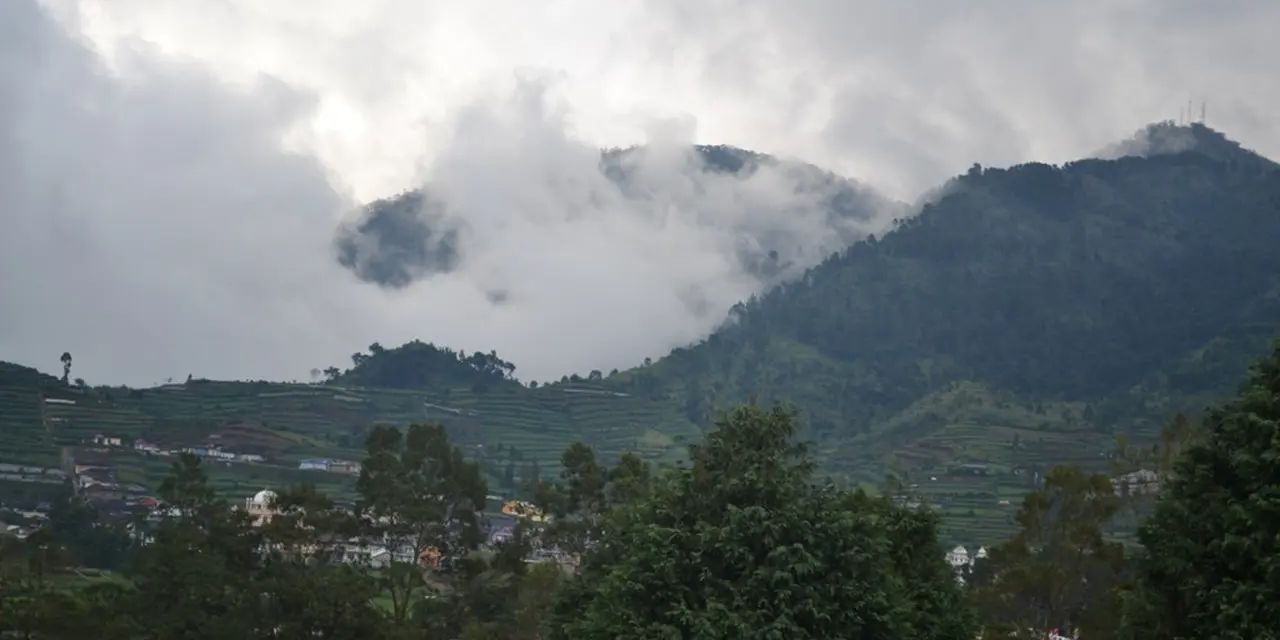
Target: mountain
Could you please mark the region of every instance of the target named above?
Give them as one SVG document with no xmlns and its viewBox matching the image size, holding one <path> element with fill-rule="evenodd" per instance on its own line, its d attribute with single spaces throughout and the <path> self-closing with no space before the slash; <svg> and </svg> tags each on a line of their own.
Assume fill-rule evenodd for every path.
<svg viewBox="0 0 1280 640">
<path fill-rule="evenodd" d="M 1204 126 L 1159 124 L 1102 153 L 1107 157 L 1054 166 L 1033 163 L 1004 169 L 974 168 L 933 192 L 920 211 L 880 237 L 855 242 L 801 275 L 735 307 L 723 326 L 705 340 L 633 369 L 528 388 L 513 380 L 514 367 L 493 353 L 467 355 L 421 342 L 356 354 L 348 371 L 330 369 L 323 385 L 196 381 L 150 389 L 74 389 L 27 369 L 0 368 L 0 461 L 49 462 L 99 431 L 182 444 L 214 440 L 261 449 L 278 469 L 219 469 L 221 486 L 232 491 L 256 490 L 266 480 L 295 481 L 285 469 L 304 456 L 355 457 L 368 424 L 439 421 L 484 467 L 497 491 L 513 491 L 556 464 L 560 450 L 576 439 L 594 445 L 607 459 L 629 449 L 658 461 L 676 460 L 720 411 L 740 402 L 789 402 L 797 408 L 819 461 L 839 479 L 877 485 L 890 473 L 907 493 L 940 507 L 949 541 L 985 544 L 1007 536 L 1020 497 L 1054 464 L 1071 463 L 1106 471 L 1117 435 L 1145 441 L 1181 410 L 1195 416 L 1207 403 L 1227 396 L 1280 324 L 1280 167 Z M 743 174 L 773 159 L 723 146 L 698 149 L 705 170 Z M 152 461 L 123 456 L 128 476 L 149 482 L 161 472 Z M 628 150 L 602 156 L 626 168 Z M 819 184 L 830 175 L 793 164 Z M 618 168 L 611 179 L 625 186 L 631 178 Z"/>
<path fill-rule="evenodd" d="M 1139 134 L 1148 155 L 1084 160 L 1058 167 L 1033 163 L 1005 169 L 974 168 L 947 184 L 918 214 L 883 236 L 855 244 L 794 281 L 735 308 L 727 325 L 697 345 L 678 350 L 649 367 L 624 372 L 615 383 L 643 381 L 683 406 L 689 419 L 703 425 L 716 409 L 746 400 L 795 403 L 828 467 L 872 483 L 890 471 L 922 491 L 955 477 L 950 497 L 992 494 L 977 506 L 994 507 L 1005 489 L 1021 486 L 1054 462 L 1076 462 L 1104 468 L 1115 434 L 1149 437 L 1178 410 L 1197 412 L 1208 399 L 1225 396 L 1280 325 L 1280 167 L 1199 124 L 1183 127 L 1159 123 Z M 966 513 L 976 505 L 959 499 Z"/>
</svg>

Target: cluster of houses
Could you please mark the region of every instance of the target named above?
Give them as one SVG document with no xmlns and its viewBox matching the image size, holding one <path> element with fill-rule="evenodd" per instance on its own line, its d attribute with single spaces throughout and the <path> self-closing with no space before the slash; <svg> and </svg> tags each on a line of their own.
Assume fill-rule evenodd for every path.
<svg viewBox="0 0 1280 640">
<path fill-rule="evenodd" d="M 132 444 L 133 450 L 149 455 L 170 456 L 188 453 L 198 457 L 229 462 L 260 463 L 265 461 L 264 456 L 252 453 L 240 453 L 224 450 L 220 445 L 210 444 L 191 447 L 165 448 L 143 439 L 136 439 Z M 124 446 L 121 438 L 101 435 L 96 435 L 93 439 L 94 444 L 107 447 L 120 447 Z"/>
<path fill-rule="evenodd" d="M 49 503 L 41 503 L 34 509 L 24 509 L 8 508 L 0 509 L 0 533 L 12 536 L 20 540 L 24 540 L 33 533 L 43 527 L 47 520 L 50 507 Z"/>
<path fill-rule="evenodd" d="M 325 551 L 338 561 L 377 569 L 386 567 L 393 563 L 415 563 L 425 568 L 439 569 L 442 561 L 442 553 L 433 546 L 418 550 L 408 544 L 399 544 L 387 539 L 369 539 L 353 537 L 328 546 Z M 277 494 L 269 489 L 264 489 L 245 499 L 242 508 L 249 517 L 253 526 L 260 527 L 270 523 L 274 517 L 281 513 L 277 507 Z M 517 518 L 505 515 L 490 514 L 482 517 L 482 523 L 487 533 L 486 540 L 489 548 L 511 541 L 514 537 Z M 579 560 L 576 556 L 554 548 L 534 547 L 524 559 L 528 563 L 552 562 L 569 572 L 577 568 Z M 305 553 L 316 553 L 318 549 L 305 549 Z M 537 521 L 544 521 L 539 511 Z M 521 516 L 531 520 L 532 516 Z"/>
<path fill-rule="evenodd" d="M 20 482 L 51 484 L 64 484 L 67 479 L 67 474 L 59 469 L 4 463 L 0 463 L 0 480 Z"/>
</svg>

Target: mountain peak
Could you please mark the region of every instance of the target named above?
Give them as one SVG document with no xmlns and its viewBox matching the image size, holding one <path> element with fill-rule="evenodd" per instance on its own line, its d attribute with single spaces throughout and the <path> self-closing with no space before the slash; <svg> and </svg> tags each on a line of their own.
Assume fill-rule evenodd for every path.
<svg viewBox="0 0 1280 640">
<path fill-rule="evenodd" d="M 1170 120 L 1152 123 L 1135 133 L 1131 138 L 1112 145 L 1097 155 L 1105 159 L 1116 159 L 1128 156 L 1148 157 L 1193 152 L 1204 155 L 1219 161 L 1247 161 L 1254 162 L 1264 159 L 1218 131 L 1200 122 L 1180 124 Z"/>
</svg>

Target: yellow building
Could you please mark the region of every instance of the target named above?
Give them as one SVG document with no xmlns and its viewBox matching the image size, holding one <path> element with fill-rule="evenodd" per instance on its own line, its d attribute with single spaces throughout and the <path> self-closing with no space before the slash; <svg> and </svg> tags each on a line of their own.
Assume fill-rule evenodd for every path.
<svg viewBox="0 0 1280 640">
<path fill-rule="evenodd" d="M 542 510 L 530 502 L 524 501 L 511 500 L 504 503 L 501 510 L 503 514 L 527 519 L 536 522 L 544 522 L 546 517 Z"/>
</svg>

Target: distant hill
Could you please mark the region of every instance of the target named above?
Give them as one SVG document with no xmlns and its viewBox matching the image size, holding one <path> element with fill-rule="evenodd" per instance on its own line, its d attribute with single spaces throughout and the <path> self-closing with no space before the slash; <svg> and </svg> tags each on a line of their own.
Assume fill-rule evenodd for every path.
<svg viewBox="0 0 1280 640">
<path fill-rule="evenodd" d="M 425 390 L 464 387 L 479 389 L 502 385 L 517 385 L 513 377 L 515 365 L 499 358 L 495 351 L 487 354 L 476 352 L 469 355 L 415 340 L 396 348 L 386 349 L 376 343 L 370 346 L 369 353 L 358 352 L 352 355 L 353 366 L 345 371 L 330 367 L 326 372 L 331 382 L 343 385 Z"/>
</svg>

